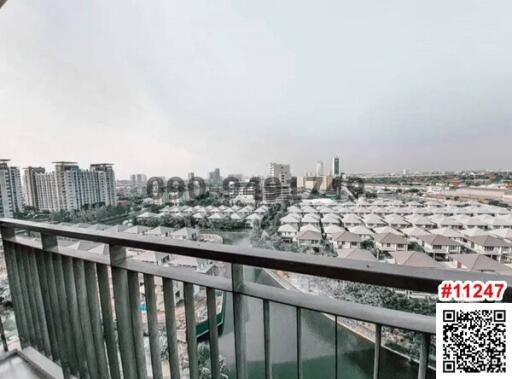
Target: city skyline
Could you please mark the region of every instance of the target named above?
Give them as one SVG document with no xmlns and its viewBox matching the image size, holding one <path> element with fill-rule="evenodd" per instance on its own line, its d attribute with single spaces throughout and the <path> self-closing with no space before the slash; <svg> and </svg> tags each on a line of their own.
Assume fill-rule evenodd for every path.
<svg viewBox="0 0 512 379">
<path fill-rule="evenodd" d="M 289 162 L 297 173 L 314 170 L 314 161 L 341 154 L 345 172 L 387 172 L 403 170 L 509 169 L 512 153 L 507 144 L 512 138 L 512 115 L 510 110 L 512 67 L 508 46 L 510 2 L 491 7 L 477 2 L 452 2 L 448 4 L 384 4 L 374 1 L 349 6 L 333 2 L 326 6 L 292 2 L 270 7 L 263 3 L 203 7 L 193 3 L 153 2 L 151 8 L 141 4 L 125 5 L 121 16 L 118 2 L 81 4 L 63 2 L 49 13 L 44 5 L 31 1 L 5 3 L 0 14 L 0 47 L 4 58 L 0 62 L 0 131 L 2 135 L 2 154 L 23 166 L 64 158 L 82 163 L 96 160 L 116 162 L 120 178 L 137 171 L 153 175 L 185 175 L 190 170 L 204 175 L 216 166 L 224 171 L 263 175 L 267 161 Z M 293 4 L 294 17 L 287 12 Z"/>
</svg>

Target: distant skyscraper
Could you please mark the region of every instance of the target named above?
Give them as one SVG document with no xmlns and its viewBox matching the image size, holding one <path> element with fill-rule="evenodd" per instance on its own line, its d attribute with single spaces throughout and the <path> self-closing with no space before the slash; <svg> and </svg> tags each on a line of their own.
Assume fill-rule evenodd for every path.
<svg viewBox="0 0 512 379">
<path fill-rule="evenodd" d="M 142 187 L 146 186 L 147 180 L 147 176 L 144 174 L 132 174 L 131 177 L 131 181 L 134 186 L 138 187 Z"/>
<path fill-rule="evenodd" d="M 188 181 L 192 181 L 194 178 L 194 172 L 189 172 L 187 176 Z"/>
<path fill-rule="evenodd" d="M 0 162 L 0 217 L 13 217 L 15 212 L 22 212 L 24 209 L 24 205 L 20 171 L 17 167 L 9 167 L 8 164 L 9 160 L 3 158 Z"/>
<path fill-rule="evenodd" d="M 214 171 L 210 172 L 209 175 L 209 184 L 213 186 L 219 186 L 222 184 L 222 180 L 219 168 L 215 168 Z"/>
<path fill-rule="evenodd" d="M 283 185 L 288 183 L 289 182 L 291 178 L 291 174 L 290 165 L 288 164 L 283 164 L 272 162 L 269 164 L 268 171 L 269 177 L 273 177 L 278 178 Z"/>
<path fill-rule="evenodd" d="M 30 206 L 36 209 L 39 209 L 38 200 L 36 181 L 36 174 L 46 173 L 44 167 L 34 167 L 30 166 L 24 169 L 24 184 L 26 199 L 26 203 Z"/>
<path fill-rule="evenodd" d="M 333 177 L 337 177 L 340 176 L 341 171 L 340 168 L 340 158 L 336 156 L 337 157 L 333 157 L 332 162 L 331 173 Z"/>
<path fill-rule="evenodd" d="M 323 176 L 324 174 L 324 166 L 322 161 L 317 161 L 316 165 L 316 169 L 315 173 L 317 177 Z"/>
</svg>

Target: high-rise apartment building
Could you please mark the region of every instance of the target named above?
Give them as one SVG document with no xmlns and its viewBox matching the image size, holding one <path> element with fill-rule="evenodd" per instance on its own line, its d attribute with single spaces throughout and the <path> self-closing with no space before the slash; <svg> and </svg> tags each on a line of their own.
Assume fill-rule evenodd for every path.
<svg viewBox="0 0 512 379">
<path fill-rule="evenodd" d="M 317 177 L 323 176 L 324 174 L 324 165 L 322 161 L 317 161 L 316 165 L 316 169 L 315 173 Z"/>
<path fill-rule="evenodd" d="M 268 171 L 269 177 L 278 178 L 281 183 L 281 184 L 285 184 L 289 182 L 291 178 L 291 174 L 290 165 L 288 164 L 283 164 L 272 162 L 270 163 L 269 164 Z"/>
<path fill-rule="evenodd" d="M 116 205 L 115 179 L 115 175 L 111 164 L 107 163 L 91 164 L 89 170 L 83 170 L 74 162 L 54 162 L 56 171 L 48 173 L 34 173 L 34 178 L 38 209 L 51 211 L 66 210 L 77 210 L 87 207 L 97 205 Z"/>
<path fill-rule="evenodd" d="M 24 205 L 20 171 L 17 167 L 10 167 L 8 164 L 9 160 L 3 158 L 0 162 L 0 217 L 13 217 L 15 212 L 22 212 L 24 209 Z"/>
<path fill-rule="evenodd" d="M 26 204 L 36 209 L 39 209 L 37 192 L 36 179 L 36 174 L 40 174 L 45 173 L 45 168 L 41 167 L 34 167 L 30 166 L 24 169 L 24 176 L 23 178 L 24 182 L 25 196 L 26 200 Z"/>
<path fill-rule="evenodd" d="M 333 177 L 337 177 L 341 175 L 340 162 L 340 158 L 336 156 L 337 157 L 333 157 L 332 161 L 331 174 Z"/>
</svg>

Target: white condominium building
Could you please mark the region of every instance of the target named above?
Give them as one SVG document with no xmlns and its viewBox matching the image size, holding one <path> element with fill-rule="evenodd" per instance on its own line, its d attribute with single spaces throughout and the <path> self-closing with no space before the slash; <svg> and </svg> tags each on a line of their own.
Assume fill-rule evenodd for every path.
<svg viewBox="0 0 512 379">
<path fill-rule="evenodd" d="M 35 173 L 34 178 L 37 197 L 38 210 L 58 211 L 59 210 L 77 210 L 87 207 L 97 205 L 116 205 L 115 180 L 115 175 L 111 164 L 104 163 L 91 165 L 89 170 L 81 170 L 75 162 L 55 162 L 55 171 L 48 173 Z"/>
<path fill-rule="evenodd" d="M 16 167 L 9 167 L 8 164 L 9 160 L 3 159 L 0 162 L 0 217 L 13 217 L 15 212 L 22 212 L 24 209 L 24 202 L 21 181 L 20 170 Z"/>
</svg>

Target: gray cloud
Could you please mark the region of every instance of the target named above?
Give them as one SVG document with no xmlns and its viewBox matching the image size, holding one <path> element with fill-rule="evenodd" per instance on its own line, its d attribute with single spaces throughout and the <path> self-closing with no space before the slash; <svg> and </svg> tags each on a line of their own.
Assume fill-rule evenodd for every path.
<svg viewBox="0 0 512 379">
<path fill-rule="evenodd" d="M 297 175 L 314 168 L 315 161 L 340 154 L 345 171 L 386 171 L 409 167 L 413 169 L 510 168 L 512 131 L 512 57 L 510 50 L 512 4 L 507 1 L 437 1 L 347 2 L 265 1 L 251 2 L 163 1 L 142 2 L 56 0 L 50 5 L 28 0 L 7 2 L 0 12 L 0 119 L 1 155 L 12 159 L 16 165 L 45 164 L 57 159 L 72 159 L 84 164 L 103 160 L 115 162 L 120 178 L 139 171 L 154 175 L 182 175 L 191 170 L 202 176 L 215 166 L 226 172 L 263 173 L 268 160 L 289 161 Z"/>
</svg>

